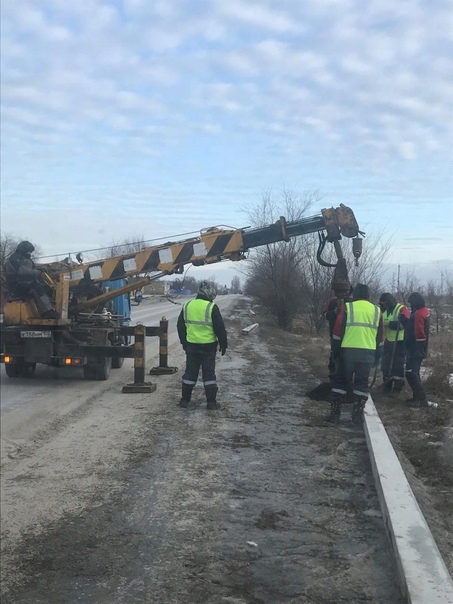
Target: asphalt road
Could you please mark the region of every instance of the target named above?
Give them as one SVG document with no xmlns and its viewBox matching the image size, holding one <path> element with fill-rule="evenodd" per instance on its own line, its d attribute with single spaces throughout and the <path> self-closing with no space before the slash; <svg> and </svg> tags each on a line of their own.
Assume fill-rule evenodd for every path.
<svg viewBox="0 0 453 604">
<path fill-rule="evenodd" d="M 242 306 L 228 308 L 229 350 L 217 363 L 222 410 L 207 412 L 202 387 L 195 388 L 191 409 L 178 408 L 181 372 L 156 378 L 157 390 L 150 394 L 122 395 L 121 386 L 132 378 L 132 366 L 114 370 L 107 382 L 88 382 L 77 376 L 58 378 L 53 374 L 30 380 L 14 380 L 8 385 L 21 391 L 21 400 L 2 415 L 2 485 L 2 604 L 266 604 L 353 603 L 396 604 L 401 601 L 394 566 L 380 513 L 362 430 L 353 430 L 347 421 L 339 430 L 324 426 L 322 412 L 300 393 L 310 376 L 303 362 L 303 346 L 290 351 L 282 333 L 268 341 L 263 334 L 241 335 L 241 329 L 255 319 L 242 299 Z M 148 309 L 134 306 L 134 320 L 149 324 L 161 318 L 162 308 Z M 170 337 L 169 364 L 183 367 L 184 355 L 173 331 Z M 172 331 L 180 307 L 164 306 Z M 221 308 L 239 298 L 218 297 Z M 282 347 L 284 363 L 276 355 L 276 347 Z M 157 363 L 150 352 L 147 367 Z"/>
<path fill-rule="evenodd" d="M 58 414 L 62 401 L 69 389 L 76 384 L 79 392 L 84 391 L 91 397 L 96 387 L 96 382 L 85 382 L 81 368 L 54 368 L 38 364 L 33 379 L 18 378 L 10 379 L 6 375 L 3 363 L 0 367 L 1 385 L 1 414 L 3 415 L 18 409 L 27 414 L 33 413 L 33 409 L 44 406 L 46 413 L 50 413 L 53 407 Z M 141 323 L 148 326 L 157 326 L 164 316 L 169 322 L 168 342 L 169 346 L 177 342 L 176 321 L 182 305 L 188 298 L 178 298 L 171 302 L 167 299 L 159 298 L 158 302 L 146 297 L 141 304 L 132 306 L 132 326 Z M 158 339 L 149 337 L 146 342 L 146 353 L 148 360 L 157 359 L 155 364 L 158 365 L 159 344 Z M 230 295 L 216 297 L 216 302 L 221 310 L 227 307 L 238 296 Z M 123 374 L 130 372 L 133 365 L 132 359 L 125 359 Z M 7 426 L 9 422 L 5 419 L 6 423 L 3 428 L 7 437 Z M 99 390 L 103 389 L 102 384 L 98 384 Z"/>
</svg>

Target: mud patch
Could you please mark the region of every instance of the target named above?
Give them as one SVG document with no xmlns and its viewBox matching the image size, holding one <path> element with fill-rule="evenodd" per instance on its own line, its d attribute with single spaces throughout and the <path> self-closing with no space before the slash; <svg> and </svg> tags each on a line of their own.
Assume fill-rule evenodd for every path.
<svg viewBox="0 0 453 604">
<path fill-rule="evenodd" d="M 287 517 L 289 516 L 288 512 L 284 510 L 276 512 L 269 510 L 263 510 L 260 515 L 259 519 L 256 521 L 255 525 L 258 529 L 265 530 L 270 529 L 275 530 L 279 530 L 279 523 L 282 517 Z"/>
</svg>

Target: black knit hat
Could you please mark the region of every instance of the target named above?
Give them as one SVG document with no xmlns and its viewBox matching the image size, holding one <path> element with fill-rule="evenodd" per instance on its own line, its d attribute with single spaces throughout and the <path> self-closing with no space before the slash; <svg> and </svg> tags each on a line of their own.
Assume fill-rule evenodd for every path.
<svg viewBox="0 0 453 604">
<path fill-rule="evenodd" d="M 30 242 L 25 240 L 19 243 L 16 249 L 17 252 L 25 254 L 28 253 L 32 253 L 35 249 L 35 247 Z"/>
<path fill-rule="evenodd" d="M 393 307 L 397 304 L 396 300 L 392 294 L 386 292 L 386 293 L 381 294 L 379 301 L 379 304 L 383 303 L 388 304 L 390 308 L 395 308 Z"/>
<path fill-rule="evenodd" d="M 418 292 L 414 292 L 410 294 L 408 298 L 408 302 L 412 308 L 418 309 L 424 307 L 425 305 L 425 301 L 422 295 Z"/>
<path fill-rule="evenodd" d="M 353 289 L 353 298 L 354 300 L 363 299 L 369 300 L 370 295 L 369 293 L 369 289 L 367 285 L 358 283 Z"/>
</svg>

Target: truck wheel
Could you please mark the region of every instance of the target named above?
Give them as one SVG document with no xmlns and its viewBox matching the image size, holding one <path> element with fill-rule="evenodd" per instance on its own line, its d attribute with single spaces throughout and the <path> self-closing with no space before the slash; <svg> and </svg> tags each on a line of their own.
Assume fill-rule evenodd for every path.
<svg viewBox="0 0 453 604">
<path fill-rule="evenodd" d="M 24 361 L 17 361 L 13 363 L 5 363 L 5 369 L 7 376 L 11 378 L 22 377 L 32 377 L 35 371 L 36 367 L 36 363 L 28 363 Z"/>
<path fill-rule="evenodd" d="M 83 370 L 84 378 L 89 380 L 104 381 L 108 379 L 110 370 L 112 363 L 111 364 L 112 359 L 109 357 L 99 358 L 96 363 L 91 363 L 83 366 Z"/>
<path fill-rule="evenodd" d="M 119 358 L 112 357 L 112 360 L 111 367 L 116 369 L 117 368 L 121 368 L 123 365 L 124 361 L 124 357 L 117 357 Z M 126 345 L 128 344 L 127 340 L 127 336 L 120 336 L 119 340 L 120 342 L 119 346 Z"/>
<path fill-rule="evenodd" d="M 120 357 L 116 358 L 112 358 L 112 365 L 111 363 L 112 368 L 120 368 L 122 367 L 124 362 L 124 358 L 123 357 Z"/>
<path fill-rule="evenodd" d="M 94 380 L 95 378 L 95 369 L 93 365 L 88 365 L 88 364 L 83 366 L 83 371 L 84 379 L 89 380 Z"/>
<path fill-rule="evenodd" d="M 112 357 L 105 357 L 99 365 L 95 366 L 96 370 L 95 379 L 99 381 L 103 381 L 108 379 L 110 371 L 112 364 Z"/>
</svg>

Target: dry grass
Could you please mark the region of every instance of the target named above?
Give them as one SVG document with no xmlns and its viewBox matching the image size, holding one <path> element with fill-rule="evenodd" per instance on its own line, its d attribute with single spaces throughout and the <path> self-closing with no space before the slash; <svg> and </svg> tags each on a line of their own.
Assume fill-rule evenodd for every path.
<svg viewBox="0 0 453 604">
<path fill-rule="evenodd" d="M 427 391 L 437 397 L 444 399 L 453 399 L 453 354 L 452 347 L 453 337 L 451 331 L 446 329 L 440 332 L 430 335 L 430 344 L 429 355 L 424 364 L 427 370 L 427 376 L 425 380 L 425 387 Z"/>
</svg>

